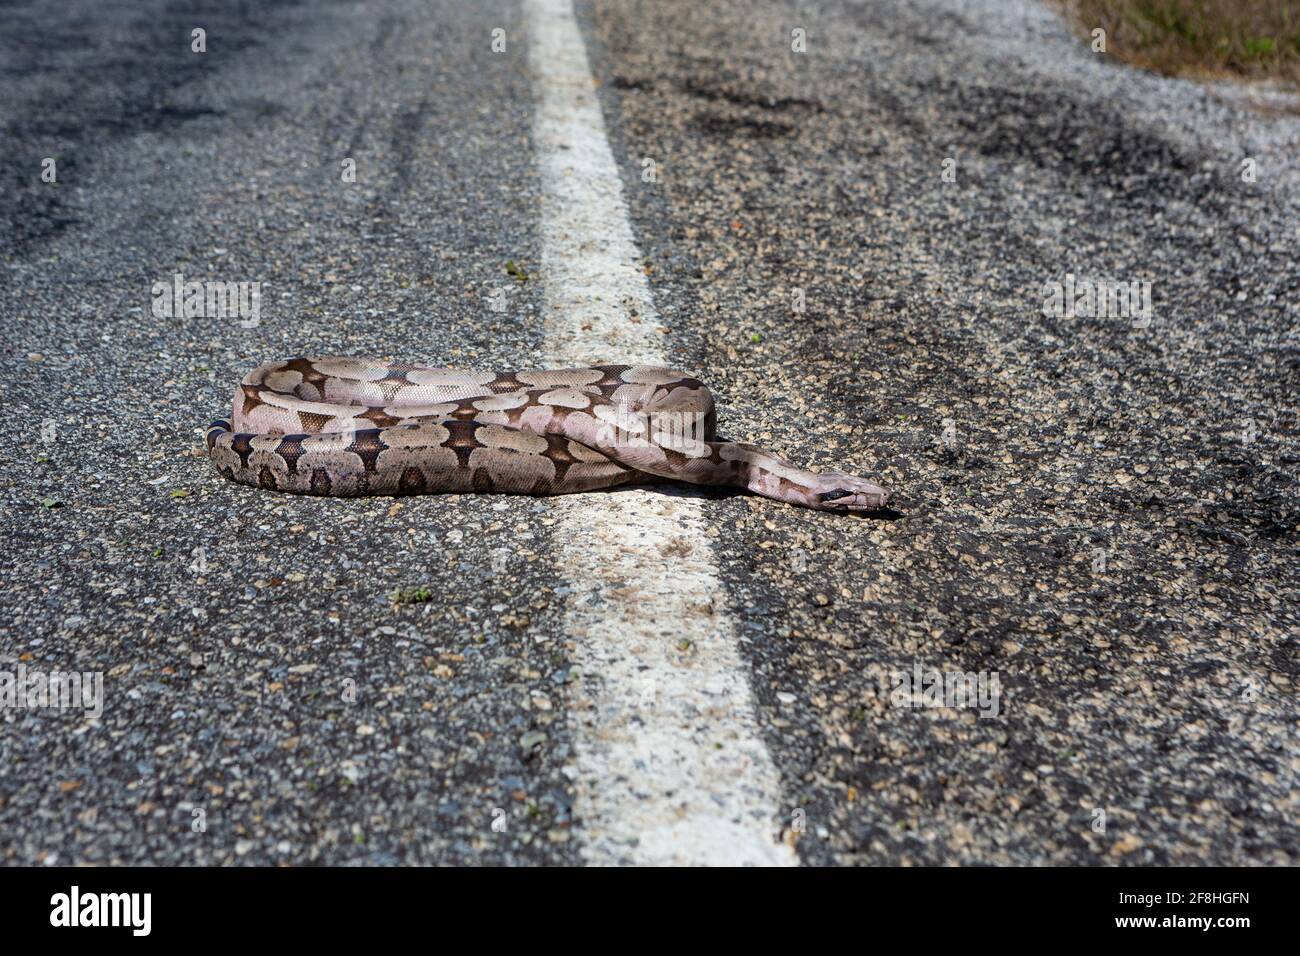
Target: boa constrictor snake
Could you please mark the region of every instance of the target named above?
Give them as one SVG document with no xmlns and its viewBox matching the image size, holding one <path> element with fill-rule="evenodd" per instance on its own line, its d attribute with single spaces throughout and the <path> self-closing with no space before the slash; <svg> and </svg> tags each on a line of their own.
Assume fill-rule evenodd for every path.
<svg viewBox="0 0 1300 956">
<path fill-rule="evenodd" d="M 868 511 L 883 508 L 889 493 L 867 480 L 838 472 L 812 473 L 754 445 L 717 439 L 714 397 L 700 381 L 674 369 L 637 365 L 602 365 L 557 370 L 478 372 L 350 358 L 320 357 L 265 363 L 248 374 L 235 393 L 231 419 L 213 422 L 206 435 L 209 457 L 220 474 L 236 482 L 286 492 L 341 496 L 466 492 L 552 495 L 664 480 L 743 487 L 756 494 L 797 505 L 828 511 Z"/>
</svg>

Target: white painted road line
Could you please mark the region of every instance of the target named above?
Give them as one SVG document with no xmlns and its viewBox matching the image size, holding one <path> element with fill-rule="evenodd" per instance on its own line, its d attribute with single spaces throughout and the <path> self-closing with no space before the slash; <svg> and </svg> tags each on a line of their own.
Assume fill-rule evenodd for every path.
<svg viewBox="0 0 1300 956">
<path fill-rule="evenodd" d="M 565 626 L 582 679 L 572 712 L 575 758 L 568 771 L 575 781 L 583 857 L 592 864 L 794 865 L 795 853 L 778 839 L 781 812 L 779 778 L 759 734 L 745 668 L 727 612 L 700 500 L 641 490 L 557 498 L 556 555 L 572 593 Z M 544 284 L 548 360 L 558 366 L 600 361 L 664 364 L 653 303 L 635 243 L 580 31 L 569 0 L 524 0 L 531 60 L 540 98 L 534 131 L 543 181 L 541 280 Z"/>
</svg>

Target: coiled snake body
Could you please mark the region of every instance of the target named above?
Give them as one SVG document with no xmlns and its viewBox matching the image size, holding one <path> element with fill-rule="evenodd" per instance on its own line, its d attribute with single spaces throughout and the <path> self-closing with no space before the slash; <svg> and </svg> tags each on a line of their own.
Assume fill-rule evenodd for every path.
<svg viewBox="0 0 1300 956">
<path fill-rule="evenodd" d="M 262 365 L 248 374 L 235 393 L 231 421 L 216 420 L 207 432 L 207 450 L 216 470 L 230 480 L 279 491 L 337 496 L 469 492 L 552 495 L 664 480 L 743 487 L 756 494 L 802 506 L 832 511 L 864 511 L 882 508 L 889 494 L 865 479 L 837 472 L 812 473 L 754 445 L 718 440 L 713 396 L 700 381 L 676 370 L 651 366 L 603 365 L 558 370 L 478 372 L 349 358 L 296 358 Z"/>
</svg>

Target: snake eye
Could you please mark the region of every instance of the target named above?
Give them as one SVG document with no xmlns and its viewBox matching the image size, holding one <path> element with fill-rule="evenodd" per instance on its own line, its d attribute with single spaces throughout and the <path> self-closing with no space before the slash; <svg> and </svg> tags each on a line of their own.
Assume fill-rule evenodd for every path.
<svg viewBox="0 0 1300 956">
<path fill-rule="evenodd" d="M 850 496 L 854 493 L 850 491 L 841 489 L 836 489 L 819 495 L 819 500 L 823 502 L 827 502 Z"/>
</svg>

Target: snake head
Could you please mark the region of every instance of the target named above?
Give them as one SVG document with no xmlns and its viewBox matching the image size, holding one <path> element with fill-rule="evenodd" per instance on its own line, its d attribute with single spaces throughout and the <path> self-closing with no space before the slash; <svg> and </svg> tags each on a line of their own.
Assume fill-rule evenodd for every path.
<svg viewBox="0 0 1300 956">
<path fill-rule="evenodd" d="M 827 472 L 816 476 L 817 480 L 811 492 L 815 502 L 814 507 L 824 510 L 839 511 L 874 511 L 883 508 L 890 496 L 887 490 L 864 479 L 840 472 Z"/>
</svg>

